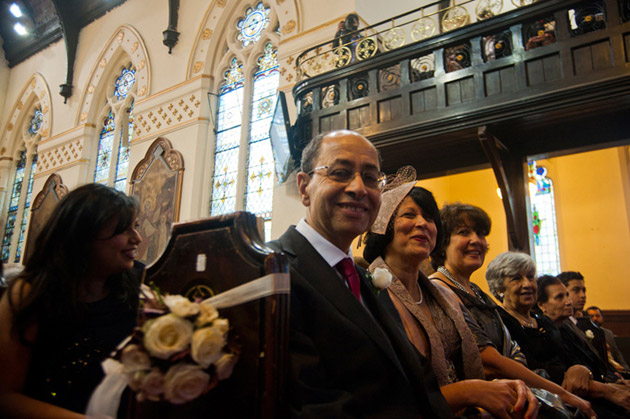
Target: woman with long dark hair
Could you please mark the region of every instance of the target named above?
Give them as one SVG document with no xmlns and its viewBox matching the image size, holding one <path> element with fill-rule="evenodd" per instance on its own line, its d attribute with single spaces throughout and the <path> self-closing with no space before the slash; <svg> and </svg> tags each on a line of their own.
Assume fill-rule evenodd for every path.
<svg viewBox="0 0 630 419">
<path fill-rule="evenodd" d="M 136 229 L 138 204 L 136 200 L 112 188 L 98 184 L 87 184 L 71 192 L 60 201 L 37 238 L 34 251 L 26 261 L 24 271 L 11 283 L 0 303 L 0 417 L 81 417 L 91 393 L 103 376 L 100 364 L 133 329 L 137 313 L 140 269 L 134 268 L 136 252 L 141 239 Z"/>
</svg>

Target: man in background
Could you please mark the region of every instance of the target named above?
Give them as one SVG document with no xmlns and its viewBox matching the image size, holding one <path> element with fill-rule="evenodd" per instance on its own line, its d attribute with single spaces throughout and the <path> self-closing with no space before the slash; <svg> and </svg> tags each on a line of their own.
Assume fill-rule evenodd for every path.
<svg viewBox="0 0 630 419">
<path fill-rule="evenodd" d="M 618 371 L 628 371 L 630 370 L 621 352 L 618 348 L 616 343 L 614 333 L 609 329 L 603 327 L 603 322 L 604 320 L 603 315 L 599 307 L 595 306 L 592 306 L 585 309 L 592 322 L 599 326 L 604 333 L 609 352 L 609 362 L 611 356 L 614 362 L 610 362 Z M 619 365 L 615 365 L 616 362 Z"/>
</svg>

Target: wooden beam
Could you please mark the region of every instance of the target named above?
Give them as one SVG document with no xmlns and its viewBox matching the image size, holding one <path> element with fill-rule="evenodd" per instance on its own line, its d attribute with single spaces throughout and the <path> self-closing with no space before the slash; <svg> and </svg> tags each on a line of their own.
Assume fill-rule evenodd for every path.
<svg viewBox="0 0 630 419">
<path fill-rule="evenodd" d="M 526 158 L 509 150 L 495 137 L 489 132 L 487 126 L 483 126 L 478 129 L 478 138 L 490 162 L 502 195 L 502 200 L 506 216 L 508 235 L 508 245 L 510 250 L 530 253 L 530 247 L 527 208 L 525 171 L 524 166 Z"/>
</svg>

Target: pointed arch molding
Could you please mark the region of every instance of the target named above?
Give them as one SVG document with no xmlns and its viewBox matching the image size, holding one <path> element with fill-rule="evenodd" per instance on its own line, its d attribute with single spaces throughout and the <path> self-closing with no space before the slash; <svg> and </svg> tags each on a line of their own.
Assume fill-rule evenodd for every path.
<svg viewBox="0 0 630 419">
<path fill-rule="evenodd" d="M 196 36 L 194 45 L 189 59 L 187 71 L 187 79 L 204 74 L 212 74 L 213 68 L 212 57 L 215 50 L 222 47 L 222 43 L 225 24 L 231 24 L 231 17 L 235 8 L 243 8 L 249 5 L 254 6 L 259 1 L 249 2 L 244 1 L 230 2 L 223 0 L 214 0 L 209 7 L 205 14 Z M 302 30 L 299 9 L 299 0 L 263 0 L 263 4 L 272 7 L 276 13 L 283 37 L 294 35 Z"/>
<path fill-rule="evenodd" d="M 43 116 L 42 124 L 38 136 L 33 137 L 34 142 L 40 139 L 45 139 L 49 137 L 52 129 L 52 118 L 51 95 L 47 84 L 43 76 L 38 73 L 34 73 L 24 86 L 17 100 L 12 108 L 7 122 L 2 133 L 2 138 L 0 152 L 0 156 L 14 157 L 17 150 L 17 143 L 16 139 L 23 139 L 22 131 L 25 126 L 25 120 L 30 117 L 32 109 L 37 105 L 41 108 Z M 34 145 L 27 142 L 26 147 L 31 147 Z"/>
<path fill-rule="evenodd" d="M 173 149 L 171 142 L 163 137 L 159 137 L 151 144 L 144 157 L 135 168 L 131 177 L 131 195 L 137 198 L 140 203 L 140 213 L 138 214 L 139 232 L 143 239 L 138 248 L 137 259 L 146 264 L 154 262 L 162 253 L 168 243 L 173 222 L 178 222 L 181 199 L 181 193 L 183 181 L 184 163 L 182 154 L 178 151 Z"/>
<path fill-rule="evenodd" d="M 136 100 L 148 97 L 151 90 L 150 63 L 145 44 L 140 35 L 135 29 L 127 25 L 121 25 L 114 33 L 105 46 L 98 58 L 90 75 L 89 81 L 82 94 L 80 106 L 77 117 L 77 125 L 95 121 L 101 108 L 102 103 L 95 103 L 95 98 L 102 89 L 101 85 L 108 80 L 103 81 L 103 76 L 109 74 L 111 70 L 111 65 L 115 65 L 120 56 L 124 53 L 128 56 L 136 70 L 135 76 L 137 85 L 135 96 Z"/>
</svg>

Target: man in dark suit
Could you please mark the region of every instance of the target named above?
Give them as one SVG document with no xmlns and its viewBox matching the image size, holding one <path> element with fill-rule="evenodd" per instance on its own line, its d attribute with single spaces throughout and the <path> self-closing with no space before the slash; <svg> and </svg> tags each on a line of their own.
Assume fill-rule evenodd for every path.
<svg viewBox="0 0 630 419">
<path fill-rule="evenodd" d="M 377 299 L 364 270 L 347 261 L 341 274 L 339 266 L 351 256 L 350 247 L 353 240 L 367 230 L 376 217 L 380 204 L 380 192 L 384 183 L 377 151 L 367 139 L 351 131 L 336 131 L 313 139 L 303 152 L 301 170 L 297 176 L 297 184 L 303 205 L 307 207 L 306 218 L 288 229 L 280 239 L 269 243 L 271 247 L 286 254 L 291 264 L 291 308 L 289 349 L 290 354 L 288 387 L 291 415 L 302 417 L 342 417 L 433 418 L 452 417 L 453 413 L 444 399 L 426 360 L 413 347 Z"/>
<path fill-rule="evenodd" d="M 586 311 L 592 322 L 601 328 L 605 335 L 606 342 L 611 355 L 621 368 L 615 366 L 616 370 L 629 371 L 630 369 L 616 343 L 615 336 L 612 330 L 603 327 L 604 318 L 600 308 L 596 306 L 592 306 L 586 309 Z"/>
</svg>

